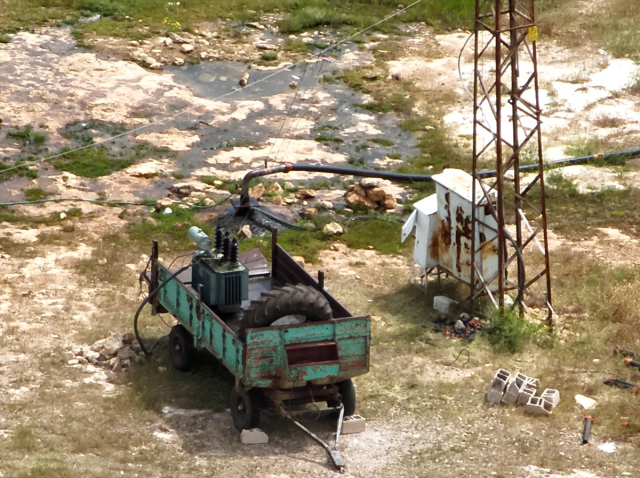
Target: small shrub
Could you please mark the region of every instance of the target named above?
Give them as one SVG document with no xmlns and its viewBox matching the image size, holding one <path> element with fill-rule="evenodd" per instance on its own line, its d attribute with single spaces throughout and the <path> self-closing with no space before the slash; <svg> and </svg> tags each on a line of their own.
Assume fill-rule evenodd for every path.
<svg viewBox="0 0 640 478">
<path fill-rule="evenodd" d="M 336 137 L 328 135 L 320 135 L 315 138 L 316 141 L 321 142 L 328 142 L 343 143 L 344 141 L 343 139 Z"/>
<path fill-rule="evenodd" d="M 538 328 L 521 317 L 516 312 L 508 310 L 502 311 L 495 310 L 490 314 L 488 326 L 484 329 L 488 337 L 489 343 L 495 352 L 502 353 L 516 353 L 521 351 L 530 341 L 536 333 Z"/>
<path fill-rule="evenodd" d="M 50 195 L 50 193 L 46 191 L 39 188 L 34 188 L 30 189 L 25 190 L 25 199 L 28 201 L 37 201 L 42 199 L 45 198 Z"/>
<path fill-rule="evenodd" d="M 354 107 L 367 110 L 368 111 L 376 113 L 388 113 L 394 110 L 390 104 L 383 104 L 376 102 L 369 102 L 361 104 L 357 103 L 353 104 Z"/>
<path fill-rule="evenodd" d="M 373 138 L 369 141 L 371 141 L 382 146 L 389 147 L 394 145 L 393 141 L 386 138 Z"/>
<path fill-rule="evenodd" d="M 5 44 L 10 43 L 10 38 L 8 36 L 4 35 L 0 35 L 0 43 Z"/>
<path fill-rule="evenodd" d="M 47 138 L 46 134 L 33 130 L 32 125 L 27 125 L 21 130 L 9 132 L 8 131 L 7 136 L 10 137 L 15 138 L 26 144 L 40 146 L 46 142 Z"/>
<path fill-rule="evenodd" d="M 172 176 L 176 179 L 180 180 L 184 178 L 186 176 L 182 173 L 173 171 Z"/>
<path fill-rule="evenodd" d="M 270 62 L 271 61 L 276 61 L 278 58 L 278 53 L 276 52 L 266 52 L 261 56 L 261 60 Z"/>
</svg>

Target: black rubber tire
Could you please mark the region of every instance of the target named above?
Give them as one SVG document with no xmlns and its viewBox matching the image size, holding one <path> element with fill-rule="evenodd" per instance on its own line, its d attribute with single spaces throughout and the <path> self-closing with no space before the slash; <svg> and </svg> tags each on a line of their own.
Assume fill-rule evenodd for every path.
<svg viewBox="0 0 640 478">
<path fill-rule="evenodd" d="M 267 327 L 277 320 L 288 315 L 304 315 L 307 321 L 326 321 L 332 318 L 331 306 L 325 296 L 317 289 L 299 284 L 295 286 L 290 285 L 280 288 L 275 288 L 270 292 L 262 293 L 259 299 L 252 302 L 250 306 L 244 313 L 238 332 L 242 339 L 246 339 L 246 329 Z"/>
<path fill-rule="evenodd" d="M 335 384 L 338 387 L 340 396 L 344 407 L 344 416 L 347 417 L 355 414 L 356 404 L 356 394 L 355 387 L 351 379 L 347 379 Z M 333 400 L 328 400 L 327 405 L 334 408 L 340 404 Z M 332 417 L 337 418 L 340 414 L 332 412 Z"/>
<path fill-rule="evenodd" d="M 230 404 L 230 408 L 234 426 L 240 431 L 247 429 L 258 428 L 260 423 L 261 407 L 261 395 L 258 390 L 254 388 L 249 390 L 242 388 L 238 390 L 234 387 L 231 393 Z"/>
<path fill-rule="evenodd" d="M 179 324 L 172 327 L 169 337 L 169 351 L 171 362 L 175 369 L 182 372 L 190 370 L 194 367 L 196 359 L 196 351 L 192 335 L 183 325 Z"/>
</svg>

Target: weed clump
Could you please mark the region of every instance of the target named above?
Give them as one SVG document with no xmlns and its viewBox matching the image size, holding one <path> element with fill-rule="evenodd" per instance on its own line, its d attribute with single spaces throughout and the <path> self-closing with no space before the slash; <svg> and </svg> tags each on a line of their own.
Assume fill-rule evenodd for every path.
<svg viewBox="0 0 640 478">
<path fill-rule="evenodd" d="M 537 332 L 538 327 L 530 323 L 516 312 L 508 310 L 502 311 L 495 310 L 489 316 L 488 326 L 484 330 L 487 335 L 489 343 L 494 351 L 500 353 L 516 353 L 521 351 L 530 341 Z"/>
<path fill-rule="evenodd" d="M 276 61 L 278 58 L 278 53 L 276 52 L 265 52 L 261 57 L 262 60 L 265 61 L 271 62 L 272 61 Z"/>
</svg>

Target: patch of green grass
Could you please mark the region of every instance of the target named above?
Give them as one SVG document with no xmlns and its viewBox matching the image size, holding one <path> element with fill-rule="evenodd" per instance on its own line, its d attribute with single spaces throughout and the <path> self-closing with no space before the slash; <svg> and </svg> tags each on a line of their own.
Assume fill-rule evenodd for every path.
<svg viewBox="0 0 640 478">
<path fill-rule="evenodd" d="M 391 153 L 387 154 L 387 157 L 394 160 L 400 160 L 402 159 L 402 155 L 399 153 Z"/>
<path fill-rule="evenodd" d="M 348 164 L 356 166 L 363 166 L 366 164 L 366 160 L 364 156 L 356 157 L 349 156 L 348 160 Z"/>
<path fill-rule="evenodd" d="M 184 178 L 186 176 L 182 173 L 173 171 L 172 175 L 175 179 L 180 180 Z"/>
<path fill-rule="evenodd" d="M 315 138 L 316 141 L 321 142 L 329 142 L 340 143 L 344 143 L 344 140 L 340 138 L 334 136 L 326 135 L 320 135 Z"/>
<path fill-rule="evenodd" d="M 261 58 L 263 61 L 267 61 L 269 62 L 278 60 L 278 53 L 276 52 L 264 52 L 266 53 L 262 54 Z"/>
<path fill-rule="evenodd" d="M 336 80 L 334 76 L 330 74 L 323 74 L 322 78 L 322 82 L 328 84 L 332 84 L 336 82 Z"/>
<path fill-rule="evenodd" d="M 395 144 L 392 140 L 385 138 L 371 138 L 370 141 L 379 145 L 387 147 L 393 146 Z"/>
<path fill-rule="evenodd" d="M 9 37 L 6 35 L 0 35 L 0 42 L 1 44 L 5 44 L 10 43 L 10 37 Z"/>
<path fill-rule="evenodd" d="M 363 109 L 375 113 L 388 113 L 394 110 L 390 104 L 383 104 L 376 102 L 369 102 L 367 103 L 355 103 L 352 105 L 356 108 Z"/>
<path fill-rule="evenodd" d="M 351 248 L 358 249 L 366 249 L 371 246 L 378 251 L 385 254 L 398 254 L 407 251 L 409 247 L 409 241 L 402 243 L 400 242 L 402 223 L 395 221 L 377 218 L 359 220 L 350 222 L 345 225 L 345 232 L 339 239 Z"/>
<path fill-rule="evenodd" d="M 56 461 L 47 461 L 45 462 L 41 462 L 31 467 L 29 471 L 20 473 L 16 478 L 70 478 L 73 476 L 67 466 L 63 463 Z"/>
<path fill-rule="evenodd" d="M 191 209 L 181 209 L 177 207 L 172 207 L 172 214 L 165 215 L 161 212 L 152 213 L 150 217 L 128 225 L 126 229 L 131 240 L 148 242 L 152 240 L 157 240 L 163 243 L 163 248 L 167 249 L 180 251 L 193 249 L 193 244 L 186 234 L 190 227 L 196 225 L 211 237 L 213 237 L 214 231 L 212 227 L 207 224 L 199 222 L 194 218 L 195 210 Z"/>
<path fill-rule="evenodd" d="M 303 41 L 302 39 L 296 39 L 286 43 L 284 46 L 284 51 L 292 52 L 307 53 L 311 53 L 311 46 Z"/>
<path fill-rule="evenodd" d="M 105 145 L 76 151 L 72 151 L 68 148 L 62 149 L 63 156 L 59 158 L 52 160 L 51 164 L 56 168 L 63 171 L 67 171 L 73 174 L 89 178 L 93 178 L 108 175 L 115 171 L 121 170 L 135 163 L 134 158 L 124 159 L 114 158 L 109 154 L 109 150 Z"/>
<path fill-rule="evenodd" d="M 17 428 L 11 438 L 12 444 L 16 449 L 26 452 L 30 452 L 35 450 L 37 445 L 37 441 L 36 437 L 31 429 L 23 426 Z"/>
<path fill-rule="evenodd" d="M 20 140 L 22 144 L 40 146 L 46 142 L 47 138 L 46 134 L 34 130 L 31 125 L 26 125 L 23 129 L 15 131 L 9 131 L 6 136 Z"/>
<path fill-rule="evenodd" d="M 536 333 L 539 327 L 520 317 L 518 313 L 508 310 L 500 311 L 493 308 L 488 317 L 488 325 L 483 329 L 493 350 L 498 353 L 516 353 L 522 351 L 524 347 L 528 344 Z"/>
<path fill-rule="evenodd" d="M 28 201 L 37 201 L 45 198 L 51 195 L 51 193 L 39 188 L 30 188 L 32 189 L 27 189 L 25 192 L 25 199 Z"/>
</svg>

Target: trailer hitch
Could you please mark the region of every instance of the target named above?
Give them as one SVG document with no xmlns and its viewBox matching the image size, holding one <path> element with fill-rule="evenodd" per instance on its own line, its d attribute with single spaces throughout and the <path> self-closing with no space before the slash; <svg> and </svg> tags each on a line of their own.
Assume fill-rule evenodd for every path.
<svg viewBox="0 0 640 478">
<path fill-rule="evenodd" d="M 282 415 L 290 420 L 300 428 L 325 449 L 337 470 L 341 473 L 346 473 L 344 458 L 338 450 L 339 438 L 342 431 L 342 427 L 344 416 L 344 407 L 341 403 L 339 406 L 339 416 L 335 439 L 335 446 L 332 447 L 304 426 L 280 405 L 280 411 Z M 338 406 L 333 409 L 338 411 Z"/>
</svg>

